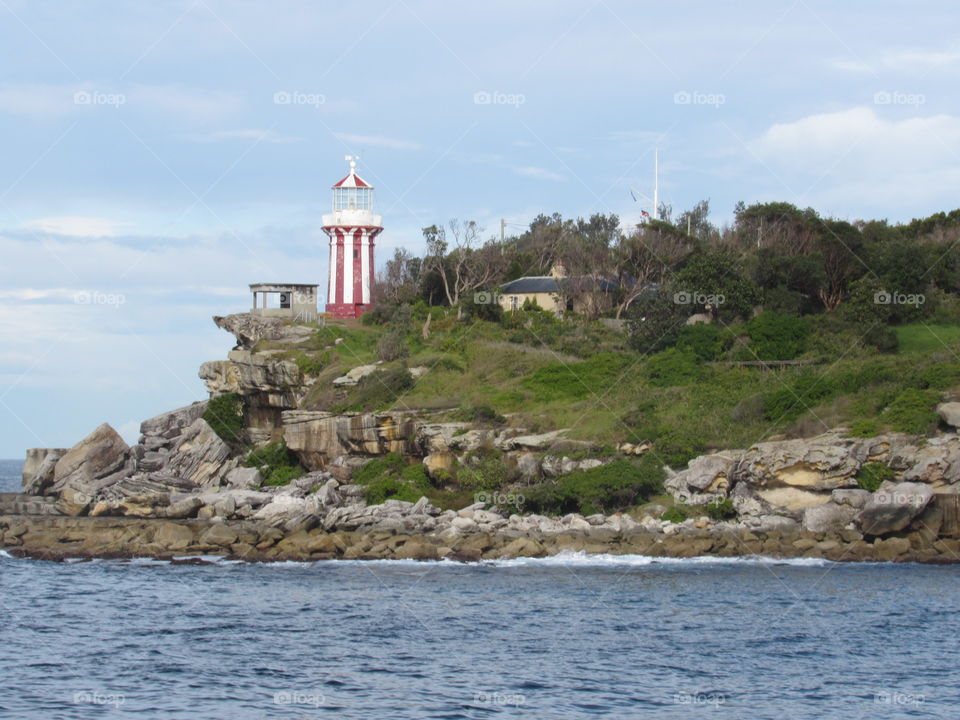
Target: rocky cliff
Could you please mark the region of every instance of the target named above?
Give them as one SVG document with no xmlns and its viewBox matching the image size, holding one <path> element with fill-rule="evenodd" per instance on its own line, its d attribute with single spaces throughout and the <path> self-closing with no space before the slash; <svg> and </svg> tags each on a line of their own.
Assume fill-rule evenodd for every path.
<svg viewBox="0 0 960 720">
<path fill-rule="evenodd" d="M 396 452 L 423 463 L 430 477 L 437 477 L 478 448 L 500 453 L 518 473 L 513 493 L 522 493 L 525 484 L 610 462 L 611 454 L 584 457 L 590 447 L 566 439 L 564 430 L 533 434 L 520 427 L 492 427 L 443 420 L 430 411 L 334 412 L 308 409 L 306 401 L 319 380 L 306 376 L 290 352 L 313 338 L 316 330 L 243 314 L 214 319 L 218 326 L 233 333 L 238 343 L 225 360 L 204 363 L 199 372 L 213 398 L 230 392 L 241 399 L 245 446 L 223 440 L 206 420 L 209 399 L 143 421 L 138 443 L 131 447 L 108 425 L 102 425 L 72 448 L 28 450 L 21 496 L 0 498 L 0 514 L 48 517 L 42 526 L 5 519 L 4 544 L 29 551 L 58 528 L 87 538 L 77 548 L 99 548 L 95 527 L 121 533 L 118 552 L 136 553 L 137 541 L 120 518 L 164 522 L 172 541 L 158 541 L 154 529 L 138 544 L 142 553 L 225 550 L 247 557 L 348 555 L 344 542 L 321 539 L 335 533 L 365 533 L 380 540 L 358 542 L 355 556 L 492 556 L 551 552 L 558 549 L 629 552 L 673 537 L 686 538 L 698 552 L 773 552 L 790 555 L 817 554 L 840 559 L 911 559 L 952 561 L 958 530 L 957 504 L 960 475 L 960 438 L 953 430 L 928 439 L 894 434 L 865 439 L 849 437 L 841 428 L 812 438 L 776 440 L 697 457 L 681 472 L 670 472 L 665 486 L 676 502 L 695 511 L 689 521 L 668 522 L 652 507 L 640 514 L 546 516 L 514 514 L 497 495 L 479 495 L 464 509 L 441 511 L 424 498 L 414 504 L 393 500 L 368 506 L 351 473 L 372 457 Z M 250 448 L 282 439 L 308 472 L 286 486 L 266 486 L 258 469 L 243 465 Z M 323 381 L 334 387 L 355 384 L 377 369 L 362 365 L 343 376 Z M 736 517 L 714 521 L 696 509 L 729 501 Z M 861 473 L 876 464 L 889 470 L 875 488 L 864 490 Z M 948 402 L 939 408 L 947 427 L 960 423 L 960 405 Z M 464 538 L 498 538 L 487 546 L 464 550 Z M 646 445 L 623 445 L 618 453 L 636 456 L 649 450 Z M 62 516 L 76 517 L 79 524 L 55 521 Z M 409 538 L 391 544 L 385 536 Z"/>
</svg>

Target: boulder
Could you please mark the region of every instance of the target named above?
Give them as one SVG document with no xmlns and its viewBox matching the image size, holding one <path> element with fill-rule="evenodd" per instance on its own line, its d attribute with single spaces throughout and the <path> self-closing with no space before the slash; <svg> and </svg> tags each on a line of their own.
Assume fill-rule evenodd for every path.
<svg viewBox="0 0 960 720">
<path fill-rule="evenodd" d="M 209 401 L 202 401 L 175 410 L 169 411 L 143 421 L 140 427 L 141 436 L 155 436 L 167 439 L 173 439 L 205 413 Z"/>
<path fill-rule="evenodd" d="M 378 368 L 378 364 L 370 364 L 356 367 L 350 370 L 344 375 L 334 379 L 331 383 L 336 387 L 347 387 L 356 385 L 365 377 L 374 373 Z"/>
<path fill-rule="evenodd" d="M 528 450 L 544 450 L 550 447 L 568 429 L 561 429 L 540 434 L 498 438 L 497 445 L 500 449 L 505 450 L 527 449 Z"/>
<path fill-rule="evenodd" d="M 65 449 L 41 448 L 34 448 L 26 450 L 26 456 L 22 471 L 22 486 L 24 494 L 35 496 L 43 495 L 54 482 L 55 467 L 60 458 L 69 451 Z"/>
<path fill-rule="evenodd" d="M 452 453 L 448 452 L 435 452 L 424 457 L 423 462 L 427 474 L 433 479 L 442 479 L 450 477 L 456 465 L 456 459 Z"/>
<path fill-rule="evenodd" d="M 113 475 L 124 468 L 127 459 L 129 448 L 120 435 L 108 424 L 102 424 L 89 435 L 60 457 L 55 466 L 54 475 L 53 490 L 59 493 L 68 488 L 89 496 L 87 503 L 92 502 L 98 491 L 113 480 Z"/>
<path fill-rule="evenodd" d="M 236 488 L 256 490 L 262 486 L 264 478 L 258 468 L 238 467 L 229 471 L 224 478 L 226 485 Z"/>
<path fill-rule="evenodd" d="M 853 519 L 857 512 L 855 508 L 848 505 L 842 505 L 832 502 L 828 502 L 820 505 L 806 508 L 803 513 L 802 528 L 815 533 L 836 533 L 845 528 Z"/>
<path fill-rule="evenodd" d="M 320 469 L 337 457 L 351 455 L 378 455 L 393 452 L 404 454 L 417 454 L 417 424 L 413 418 L 402 413 L 364 414 L 353 413 L 336 416 L 330 412 L 293 410 L 282 412 L 283 434 L 287 446 L 297 454 L 301 461 L 310 469 Z"/>
<path fill-rule="evenodd" d="M 960 402 L 945 402 L 936 406 L 936 411 L 945 424 L 955 428 L 960 428 Z"/>
<path fill-rule="evenodd" d="M 871 495 L 869 491 L 861 489 L 834 489 L 831 494 L 833 502 L 842 505 L 846 505 L 856 509 L 862 509 L 870 499 Z"/>
<path fill-rule="evenodd" d="M 308 326 L 289 325 L 283 318 L 274 318 L 264 317 L 247 313 L 238 313 L 225 316 L 216 316 L 212 319 L 217 326 L 234 335 L 237 341 L 237 348 L 252 349 L 257 342 L 262 339 L 294 343 L 302 342 L 316 335 L 316 329 Z"/>
<path fill-rule="evenodd" d="M 540 478 L 540 462 L 534 453 L 530 452 L 521 452 L 516 457 L 516 462 L 517 470 L 524 479 L 529 480 L 536 480 Z"/>
<path fill-rule="evenodd" d="M 874 493 L 856 518 L 863 533 L 870 535 L 882 535 L 903 530 L 924 510 L 933 497 L 933 490 L 927 485 L 908 482 L 902 482 Z"/>
<path fill-rule="evenodd" d="M 226 475 L 238 465 L 239 459 L 233 457 L 234 451 L 228 444 L 221 439 L 205 420 L 198 418 L 179 437 L 178 443 L 167 459 L 163 471 L 168 474 L 181 478 L 196 486 L 212 486 L 219 485 Z"/>
<path fill-rule="evenodd" d="M 811 438 L 772 441 L 756 444 L 744 452 L 735 474 L 737 481 L 744 480 L 760 486 L 797 488 L 808 491 L 823 491 L 843 487 L 853 487 L 857 484 L 853 479 L 861 464 L 855 455 L 860 439 L 843 437 L 840 432 L 833 431 Z"/>
</svg>

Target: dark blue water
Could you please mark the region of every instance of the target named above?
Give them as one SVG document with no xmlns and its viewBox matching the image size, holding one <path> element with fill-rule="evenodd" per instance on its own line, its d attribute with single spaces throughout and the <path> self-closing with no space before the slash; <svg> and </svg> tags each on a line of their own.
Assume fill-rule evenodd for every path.
<svg viewBox="0 0 960 720">
<path fill-rule="evenodd" d="M 48 563 L 0 556 L 0 677 L 0 717 L 23 718 L 539 718 L 945 718 L 959 715 L 960 581 L 955 567 L 691 560 L 654 563 L 647 558 L 574 557 L 481 564 L 334 561 L 310 564 L 185 566 L 142 562 Z"/>
<path fill-rule="evenodd" d="M 22 481 L 21 472 L 23 464 L 23 460 L 6 460 L 0 459 L 0 492 L 19 492 L 22 487 Z"/>
</svg>

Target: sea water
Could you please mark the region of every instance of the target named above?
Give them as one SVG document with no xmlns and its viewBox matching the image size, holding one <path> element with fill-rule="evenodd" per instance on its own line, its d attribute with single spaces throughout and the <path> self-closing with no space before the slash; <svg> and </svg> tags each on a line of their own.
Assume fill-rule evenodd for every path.
<svg viewBox="0 0 960 720">
<path fill-rule="evenodd" d="M 337 561 L 248 564 L 217 559 L 208 565 L 185 565 L 149 560 L 52 563 L 0 554 L 0 674 L 0 718 L 540 718 L 946 718 L 960 716 L 960 642 L 960 577 L 955 567 L 906 564 L 838 564 L 821 560 L 775 561 L 763 558 L 666 560 L 634 556 L 564 556 L 491 562 Z"/>
</svg>

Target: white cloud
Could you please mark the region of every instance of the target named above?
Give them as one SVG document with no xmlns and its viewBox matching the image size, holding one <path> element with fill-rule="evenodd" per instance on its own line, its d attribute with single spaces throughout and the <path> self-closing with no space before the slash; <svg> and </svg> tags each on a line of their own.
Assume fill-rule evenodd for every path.
<svg viewBox="0 0 960 720">
<path fill-rule="evenodd" d="M 79 90 L 79 85 L 21 84 L 17 85 L 7 84 L 0 87 L 0 110 L 15 114 L 43 117 L 65 115 L 77 109 L 73 94 Z"/>
<path fill-rule="evenodd" d="M 302 142 L 304 138 L 282 135 L 271 130 L 251 129 L 239 129 L 235 130 L 223 130 L 202 134 L 186 135 L 186 139 L 196 142 L 205 142 L 209 143 L 233 140 L 250 140 L 277 144 Z"/>
<path fill-rule="evenodd" d="M 812 115 L 793 122 L 775 124 L 749 146 L 757 158 L 795 191 L 806 191 L 814 181 L 814 194 L 793 199 L 802 203 L 822 204 L 824 208 L 882 206 L 890 210 L 915 212 L 916 207 L 956 205 L 955 189 L 960 178 L 960 160 L 956 148 L 960 147 L 960 117 L 946 115 L 918 116 L 901 119 L 887 119 L 879 116 L 872 108 L 856 107 L 845 111 Z"/>
<path fill-rule="evenodd" d="M 525 166 L 521 167 L 513 168 L 514 173 L 522 176 L 553 181 L 561 181 L 566 178 L 562 175 L 543 168 L 534 166 Z"/>
<path fill-rule="evenodd" d="M 111 237 L 117 234 L 117 223 L 108 219 L 92 217 L 72 216 L 42 218 L 29 221 L 22 225 L 29 229 L 51 234 L 79 237 Z"/>
<path fill-rule="evenodd" d="M 881 70 L 904 71 L 913 71 L 930 70 L 938 68 L 946 68 L 957 64 L 960 59 L 960 51 L 951 50 L 941 51 L 922 49 L 909 49 L 887 52 L 870 60 L 866 60 L 858 58 L 841 58 L 830 61 L 830 65 L 839 70 L 858 73 L 875 72 Z"/>
<path fill-rule="evenodd" d="M 402 150 L 415 150 L 420 148 L 421 146 L 415 142 L 383 136 L 363 135 L 347 133 L 334 133 L 334 136 L 345 143 L 362 146 L 371 146 Z"/>
<path fill-rule="evenodd" d="M 239 114 L 245 107 L 245 102 L 241 93 L 222 91 L 176 85 L 155 85 L 137 84 L 125 93 L 127 107 L 134 111 L 146 110 L 166 116 L 201 122 L 208 122 Z"/>
</svg>

